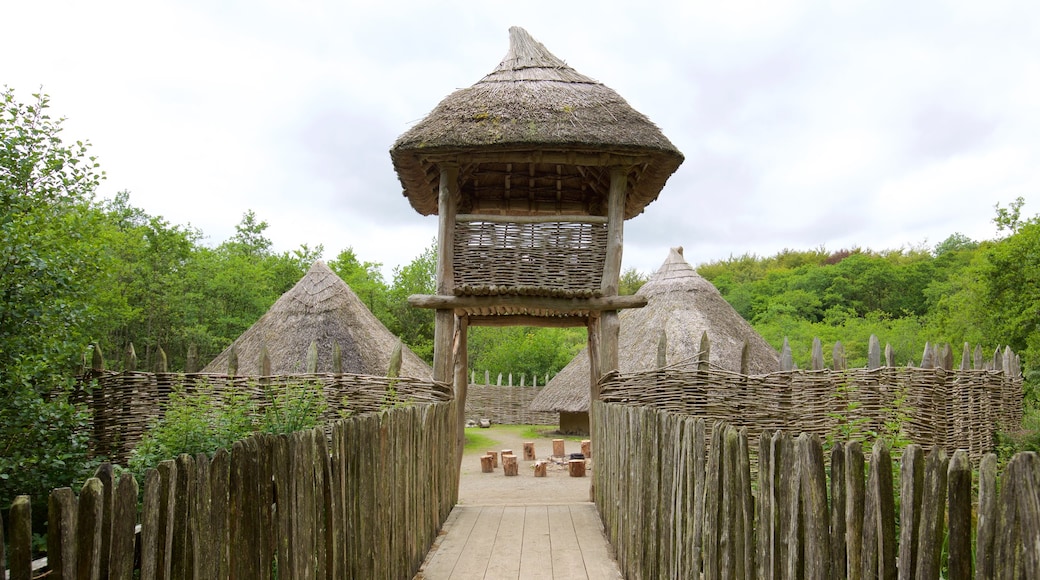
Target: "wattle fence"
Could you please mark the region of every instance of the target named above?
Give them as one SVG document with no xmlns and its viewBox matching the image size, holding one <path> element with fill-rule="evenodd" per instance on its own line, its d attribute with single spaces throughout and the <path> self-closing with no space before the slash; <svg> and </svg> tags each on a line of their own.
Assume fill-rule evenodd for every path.
<svg viewBox="0 0 1040 580">
<path fill-rule="evenodd" d="M 178 579 L 217 580 L 231 578 L 267 579 L 412 578 L 458 497 L 454 402 L 397 406 L 381 412 L 363 414 L 333 423 L 330 439 L 321 428 L 284 435 L 255 435 L 209 457 L 184 455 L 148 471 L 143 482 L 143 505 L 138 511 L 138 483 L 129 472 L 116 478 L 107 464 L 76 493 L 66 487 L 50 493 L 48 516 L 48 578 Z M 29 497 L 21 496 L 13 503 L 8 520 L 10 578 L 31 579 L 30 546 L 32 535 Z M 0 563 L 4 555 L 0 536 Z"/>
<path fill-rule="evenodd" d="M 770 579 L 774 578 L 849 579 L 900 578 L 947 579 L 1040 578 L 1040 458 L 1034 453 L 1018 453 L 997 478 L 995 456 L 989 454 L 980 462 L 977 503 L 972 498 L 972 467 L 964 450 L 950 457 L 936 446 L 925 456 L 920 445 L 907 446 L 896 468 L 885 444 L 875 444 L 868 461 L 857 442 L 833 445 L 828 466 L 819 437 L 807 433 L 795 438 L 782 433 L 764 433 L 749 441 L 748 432 L 717 421 L 708 432 L 703 418 L 648 407 L 596 402 L 593 407 L 595 500 L 625 578 Z M 756 449 L 758 462 L 753 470 L 751 455 Z"/>
<path fill-rule="evenodd" d="M 824 440 L 837 437 L 844 440 L 885 435 L 926 446 L 940 445 L 949 454 L 964 448 L 975 463 L 994 448 L 994 432 L 1018 427 L 1022 422 L 1023 396 L 1021 374 L 996 370 L 894 367 L 781 371 L 764 375 L 744 375 L 705 366 L 701 368 L 671 368 L 628 374 L 612 373 L 601 380 L 601 401 L 648 407 L 705 418 L 708 422 L 723 421 L 748 430 L 750 439 L 779 430 L 814 434 Z"/>
<path fill-rule="evenodd" d="M 552 425 L 558 422 L 558 414 L 554 413 L 533 411 L 529 409 L 530 404 L 544 387 L 480 385 L 471 383 L 468 387 L 466 401 L 466 420 L 488 419 L 494 424 L 525 425 Z"/>
<path fill-rule="evenodd" d="M 451 386 L 427 380 L 406 377 L 392 378 L 343 373 L 254 376 L 236 376 L 194 373 L 155 373 L 132 371 L 120 372 L 92 369 L 80 377 L 78 390 L 73 396 L 72 401 L 86 404 L 91 410 L 92 429 L 90 442 L 92 454 L 120 463 L 125 462 L 148 428 L 163 416 L 171 393 L 178 388 L 189 394 L 204 389 L 218 400 L 227 395 L 247 396 L 254 405 L 254 410 L 260 414 L 280 388 L 289 385 L 312 385 L 321 390 L 326 407 L 320 421 L 327 424 L 343 416 L 374 412 L 399 403 L 425 404 L 450 401 L 453 397 Z"/>
</svg>

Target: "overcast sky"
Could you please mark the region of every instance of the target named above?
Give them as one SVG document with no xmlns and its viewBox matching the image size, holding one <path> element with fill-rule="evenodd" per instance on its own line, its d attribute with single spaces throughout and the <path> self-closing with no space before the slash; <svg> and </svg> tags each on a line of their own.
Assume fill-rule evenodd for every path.
<svg viewBox="0 0 1040 580">
<path fill-rule="evenodd" d="M 0 28 L 0 83 L 14 88 L 23 103 L 40 87 L 52 97 L 52 113 L 67 117 L 65 139 L 89 139 L 107 175 L 102 196 L 129 189 L 131 203 L 171 222 L 198 227 L 214 245 L 228 238 L 248 208 L 270 224 L 268 233 L 279 251 L 323 244 L 327 260 L 349 246 L 364 260 L 382 262 L 386 269 L 412 261 L 436 236 L 436 217 L 420 217 L 406 202 L 387 153 L 394 140 L 452 91 L 472 85 L 494 69 L 508 51 L 508 27 L 518 25 L 581 73 L 601 81 L 650 118 L 687 157 L 655 203 L 626 223 L 624 265 L 650 273 L 664 261 L 669 246 L 682 245 L 692 265 L 746 253 L 770 256 L 783 249 L 932 247 L 957 231 L 977 240 L 995 238 L 994 205 L 1025 197 L 1027 215 L 1037 214 L 1040 179 L 1040 3 L 1033 0 L 805 2 L 764 1 L 476 2 L 297 0 L 293 2 L 190 0 L 60 2 L 37 0 L 6 3 Z"/>
</svg>

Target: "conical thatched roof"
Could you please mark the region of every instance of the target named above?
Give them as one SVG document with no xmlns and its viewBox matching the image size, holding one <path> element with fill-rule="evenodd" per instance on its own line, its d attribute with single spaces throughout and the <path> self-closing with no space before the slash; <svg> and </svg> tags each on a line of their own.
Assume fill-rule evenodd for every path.
<svg viewBox="0 0 1040 580">
<path fill-rule="evenodd" d="M 472 154 L 493 152 L 516 153 L 514 161 L 520 161 L 524 154 L 540 160 L 542 154 L 574 155 L 583 153 L 601 157 L 613 154 L 637 159 L 638 166 L 627 201 L 625 219 L 637 215 L 658 196 L 667 179 L 683 161 L 682 154 L 647 117 L 636 111 L 615 91 L 569 67 L 521 28 L 510 29 L 510 49 L 499 66 L 473 86 L 456 91 L 443 100 L 429 115 L 400 137 L 389 151 L 407 197 L 415 209 L 423 215 L 437 214 L 439 177 L 431 157 L 453 155 L 464 165 Z"/>
<path fill-rule="evenodd" d="M 266 345 L 273 375 L 306 373 L 307 356 L 311 343 L 316 341 L 318 349 L 317 372 L 323 373 L 333 372 L 333 345 L 339 343 L 343 372 L 381 376 L 386 376 L 391 355 L 398 340 L 371 312 L 347 285 L 323 261 L 317 261 L 300 281 L 278 299 L 265 314 L 207 366 L 203 369 L 204 373 L 227 373 L 229 351 L 234 347 L 238 361 L 238 376 L 260 375 L 260 350 Z M 430 367 L 405 346 L 402 355 L 401 376 L 427 378 L 433 375 Z"/>
<path fill-rule="evenodd" d="M 739 373 L 744 340 L 749 344 L 749 374 L 764 374 L 780 370 L 778 353 L 726 302 L 715 286 L 702 277 L 683 259 L 680 248 L 673 248 L 664 264 L 636 294 L 648 297 L 648 304 L 643 308 L 620 312 L 619 370 L 624 373 L 656 369 L 660 330 L 665 329 L 667 340 L 667 364 L 677 366 L 685 362 L 693 362 L 699 350 L 702 333 L 707 332 L 710 343 L 709 364 Z M 534 411 L 567 412 L 586 412 L 589 408 L 590 367 L 586 348 L 551 380 L 530 406 Z"/>
</svg>

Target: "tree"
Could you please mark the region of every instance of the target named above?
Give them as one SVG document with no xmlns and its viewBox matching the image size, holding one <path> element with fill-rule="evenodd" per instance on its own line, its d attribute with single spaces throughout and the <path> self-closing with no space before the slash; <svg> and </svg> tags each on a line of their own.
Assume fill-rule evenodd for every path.
<svg viewBox="0 0 1040 580">
<path fill-rule="evenodd" d="M 384 325 L 389 326 L 390 316 L 388 305 L 388 289 L 381 272 L 382 264 L 377 262 L 362 262 L 357 256 L 352 247 L 348 247 L 329 263 L 329 267 L 342 279 Z"/>
<path fill-rule="evenodd" d="M 407 297 L 413 294 L 436 294 L 437 243 L 434 239 L 431 244 L 410 263 L 393 269 L 393 280 L 388 293 L 388 306 L 392 324 L 387 325 L 390 331 L 401 338 L 415 353 L 429 363 L 433 360 L 434 310 L 414 308 L 408 304 Z"/>
<path fill-rule="evenodd" d="M 79 430 L 85 420 L 84 412 L 67 402 L 73 373 L 83 353 L 84 329 L 97 313 L 91 306 L 92 281 L 104 270 L 104 256 L 92 242 L 97 224 L 90 206 L 103 175 L 84 142 L 67 145 L 61 140 L 62 120 L 48 116 L 49 98 L 42 94 L 33 95 L 35 101 L 25 104 L 18 102 L 11 88 L 0 93 L 0 240 L 0 386 L 0 505 L 8 505 L 15 494 L 28 493 L 44 503 L 49 487 L 65 485 L 81 475 L 86 463 L 86 437 Z"/>
</svg>

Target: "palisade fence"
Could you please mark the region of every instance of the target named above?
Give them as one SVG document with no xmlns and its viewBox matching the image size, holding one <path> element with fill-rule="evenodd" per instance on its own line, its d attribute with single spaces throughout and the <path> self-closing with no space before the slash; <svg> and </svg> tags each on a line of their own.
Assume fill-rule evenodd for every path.
<svg viewBox="0 0 1040 580">
<path fill-rule="evenodd" d="M 178 579 L 261 579 L 412 578 L 456 501 L 458 486 L 454 401 L 401 406 L 336 421 L 331 427 L 331 438 L 320 428 L 283 435 L 255 435 L 209 457 L 183 455 L 148 471 L 143 482 L 143 504 L 138 511 L 138 482 L 126 471 L 116 478 L 108 463 L 76 493 L 66 487 L 50 493 L 48 516 L 48 578 Z M 8 518 L 10 578 L 30 579 L 29 551 L 32 532 L 28 497 L 22 496 L 14 501 Z"/>
<path fill-rule="evenodd" d="M 939 445 L 950 454 L 964 448 L 975 463 L 994 448 L 994 432 L 1013 429 L 1021 425 L 1023 408 L 1023 381 L 1016 357 L 1009 349 L 997 353 L 989 364 L 984 364 L 976 348 L 976 368 L 953 369 L 947 350 L 946 363 L 932 364 L 926 356 L 921 367 L 876 366 L 846 369 L 836 360 L 835 369 L 793 370 L 751 376 L 710 367 L 706 360 L 694 362 L 693 368 L 666 367 L 658 370 L 626 374 L 610 373 L 600 381 L 601 401 L 637 405 L 701 417 L 710 422 L 725 421 L 739 428 L 746 427 L 751 438 L 778 430 L 810 433 L 825 439 L 840 436 L 843 440 L 883 435 L 927 446 Z M 964 361 L 971 360 L 966 346 Z"/>
<path fill-rule="evenodd" d="M 594 402 L 595 500 L 625 578 L 770 579 L 774 578 L 849 579 L 900 578 L 937 579 L 1040 578 L 1040 458 L 1034 453 L 1018 453 L 997 478 L 995 455 L 986 455 L 979 469 L 978 502 L 972 502 L 972 465 L 963 449 L 950 456 L 936 446 L 926 455 L 919 445 L 908 445 L 896 467 L 884 442 L 875 444 L 868 460 L 857 442 L 832 446 L 828 470 L 820 438 L 810 434 L 762 433 L 757 442 L 758 467 L 752 471 L 748 432 L 717 421 L 706 433 L 705 419 L 663 410 L 600 402 Z"/>
</svg>

